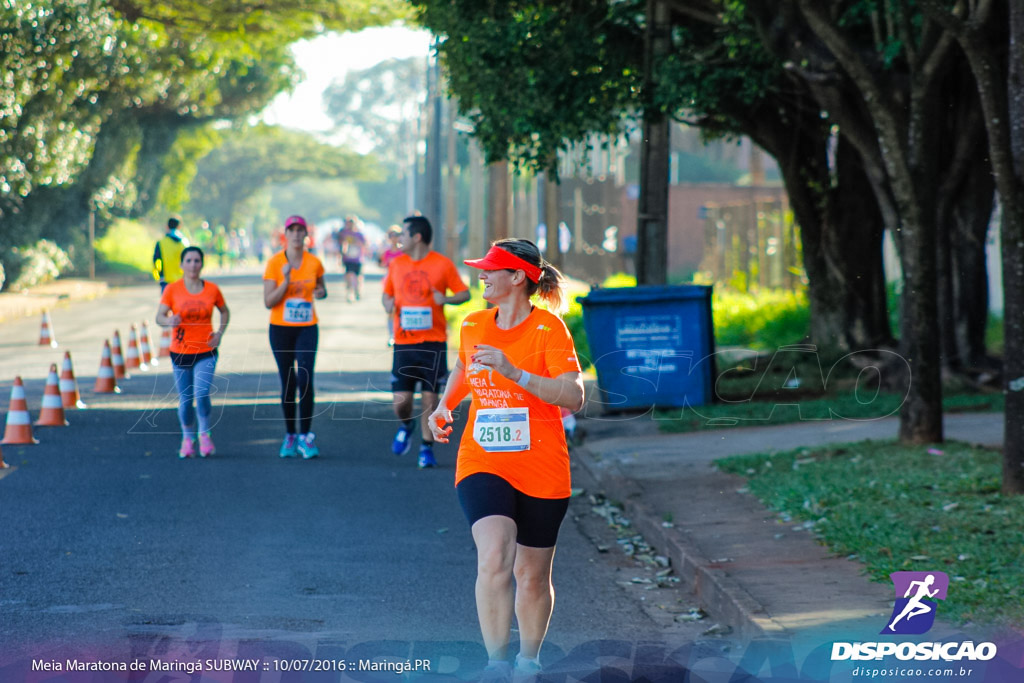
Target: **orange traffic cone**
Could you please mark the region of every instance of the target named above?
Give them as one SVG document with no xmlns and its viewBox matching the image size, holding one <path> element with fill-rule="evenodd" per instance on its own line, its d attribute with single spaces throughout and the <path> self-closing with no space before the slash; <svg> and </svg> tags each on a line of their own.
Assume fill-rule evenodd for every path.
<svg viewBox="0 0 1024 683">
<path fill-rule="evenodd" d="M 116 329 L 113 334 L 112 347 L 112 363 L 114 374 L 116 379 L 128 379 L 130 378 L 127 372 L 119 333 Z"/>
<path fill-rule="evenodd" d="M 165 327 L 162 332 L 160 342 L 159 350 L 158 354 L 160 358 L 170 357 L 171 334 L 171 330 L 169 327 Z"/>
<path fill-rule="evenodd" d="M 141 327 L 141 331 L 139 340 L 141 359 L 142 363 L 147 365 L 154 366 L 159 364 L 158 358 L 153 357 L 151 350 L 151 339 L 147 323 L 143 320 Z"/>
<path fill-rule="evenodd" d="M 51 323 L 49 313 L 47 310 L 42 313 L 42 318 L 40 334 L 38 345 L 43 346 L 49 346 L 54 349 L 58 346 L 57 342 L 53 336 L 51 329 Z"/>
<path fill-rule="evenodd" d="M 37 444 L 38 442 L 32 435 L 31 421 L 27 407 L 24 388 L 21 377 L 16 376 L 11 392 L 10 406 L 7 416 L 4 438 L 0 443 L 5 444 Z"/>
<path fill-rule="evenodd" d="M 126 367 L 147 371 L 149 367 L 141 362 L 141 356 L 138 342 L 137 329 L 135 324 L 133 323 L 130 328 L 125 357 Z"/>
<path fill-rule="evenodd" d="M 36 426 L 68 426 L 69 424 L 65 418 L 64 410 L 59 387 L 59 378 L 56 364 L 51 364 L 43 395 L 39 417 L 35 423 Z"/>
<path fill-rule="evenodd" d="M 86 405 L 81 399 L 76 379 L 74 375 L 70 353 L 66 352 L 64 357 L 61 374 L 59 380 L 59 387 L 62 400 L 62 405 L 64 409 L 85 409 Z"/>
<path fill-rule="evenodd" d="M 111 350 L 109 341 L 105 340 L 101 358 L 101 364 L 96 379 L 94 390 L 95 393 L 120 393 L 120 388 L 117 386 L 115 373 L 111 361 Z"/>
</svg>

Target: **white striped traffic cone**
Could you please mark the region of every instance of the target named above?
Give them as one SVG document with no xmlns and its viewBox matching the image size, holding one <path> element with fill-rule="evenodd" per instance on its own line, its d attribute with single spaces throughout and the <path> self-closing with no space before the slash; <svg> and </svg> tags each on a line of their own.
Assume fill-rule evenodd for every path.
<svg viewBox="0 0 1024 683">
<path fill-rule="evenodd" d="M 111 358 L 112 355 L 109 341 L 105 340 L 101 358 L 101 362 L 94 386 L 94 393 L 120 393 L 120 389 L 116 383 L 116 378 Z"/>
<path fill-rule="evenodd" d="M 111 359 L 115 377 L 117 379 L 129 379 L 130 377 L 126 368 L 119 331 L 115 330 L 113 336 L 111 347 L 112 355 Z"/>
<path fill-rule="evenodd" d="M 86 404 L 81 400 L 79 389 L 74 375 L 70 353 L 66 352 L 64 357 L 61 375 L 59 381 L 59 386 L 62 399 L 62 404 L 65 410 L 72 409 L 82 409 L 86 408 Z"/>
<path fill-rule="evenodd" d="M 161 335 L 158 356 L 161 358 L 170 357 L 171 335 L 171 329 L 168 327 L 164 327 Z"/>
<path fill-rule="evenodd" d="M 27 407 L 24 388 L 21 376 L 16 376 L 11 392 L 10 405 L 7 417 L 4 437 L 0 444 L 37 444 L 38 442 L 33 436 L 30 416 Z"/>
<path fill-rule="evenodd" d="M 40 334 L 40 338 L 38 344 L 40 346 L 48 346 L 55 349 L 58 345 L 53 334 L 50 317 L 48 311 L 44 311 L 42 314 L 42 318 Z"/>
<path fill-rule="evenodd" d="M 141 359 L 142 363 L 151 366 L 157 366 L 159 363 L 158 359 L 152 355 L 151 348 L 152 344 L 147 322 L 143 321 L 141 325 L 141 330 L 139 339 Z"/>
<path fill-rule="evenodd" d="M 35 423 L 36 426 L 68 426 L 69 424 L 65 418 L 63 405 L 59 387 L 59 378 L 56 364 L 51 364 L 43 395 L 39 417 Z"/>
<path fill-rule="evenodd" d="M 148 365 L 142 364 L 140 351 L 138 343 L 137 326 L 133 323 L 130 328 L 125 355 L 126 368 L 131 369 L 138 369 L 144 371 L 148 370 Z"/>
</svg>

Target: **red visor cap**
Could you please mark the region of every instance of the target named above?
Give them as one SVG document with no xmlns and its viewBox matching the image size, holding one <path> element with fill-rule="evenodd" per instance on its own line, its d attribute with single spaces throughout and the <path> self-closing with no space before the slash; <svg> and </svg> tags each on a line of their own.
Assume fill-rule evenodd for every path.
<svg viewBox="0 0 1024 683">
<path fill-rule="evenodd" d="M 483 258 L 465 260 L 464 264 L 474 268 L 485 270 L 501 270 L 505 269 L 514 270 L 520 269 L 524 271 L 528 279 L 535 283 L 539 282 L 542 271 L 540 267 L 536 266 L 504 249 L 493 245 Z"/>
</svg>

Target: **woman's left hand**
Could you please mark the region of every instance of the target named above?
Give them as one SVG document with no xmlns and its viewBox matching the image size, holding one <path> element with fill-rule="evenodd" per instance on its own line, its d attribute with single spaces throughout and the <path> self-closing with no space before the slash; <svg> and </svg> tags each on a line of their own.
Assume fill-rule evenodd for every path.
<svg viewBox="0 0 1024 683">
<path fill-rule="evenodd" d="M 505 355 L 503 351 L 495 347 L 481 344 L 477 346 L 475 352 L 471 355 L 470 359 L 472 363 L 478 363 L 494 369 L 503 376 L 510 379 L 517 369 L 508 359 Z"/>
<path fill-rule="evenodd" d="M 313 293 L 314 299 L 321 300 L 327 297 L 326 289 L 323 285 L 319 285 L 314 289 Z"/>
<path fill-rule="evenodd" d="M 216 331 L 211 333 L 208 339 L 208 345 L 212 348 L 218 348 L 222 338 L 222 332 Z"/>
</svg>

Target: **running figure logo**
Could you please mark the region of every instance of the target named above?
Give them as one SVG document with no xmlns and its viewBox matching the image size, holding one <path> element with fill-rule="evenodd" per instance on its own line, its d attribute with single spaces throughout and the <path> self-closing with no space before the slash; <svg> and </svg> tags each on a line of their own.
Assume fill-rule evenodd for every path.
<svg viewBox="0 0 1024 683">
<path fill-rule="evenodd" d="M 938 604 L 932 599 L 945 600 L 949 582 L 948 576 L 942 572 L 918 572 L 904 571 L 890 574 L 897 597 L 889 623 L 880 634 L 891 634 L 914 635 L 926 633 L 933 625 Z"/>
</svg>

